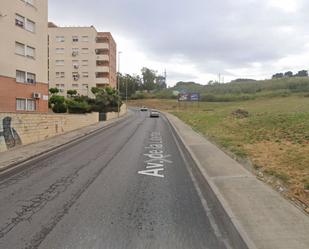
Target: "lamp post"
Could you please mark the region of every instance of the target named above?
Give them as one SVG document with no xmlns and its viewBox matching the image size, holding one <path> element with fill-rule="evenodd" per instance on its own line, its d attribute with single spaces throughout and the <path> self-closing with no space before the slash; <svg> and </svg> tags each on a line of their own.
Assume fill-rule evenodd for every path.
<svg viewBox="0 0 309 249">
<path fill-rule="evenodd" d="M 126 77 L 126 105 L 127 107 L 128 95 L 128 77 Z"/>
<path fill-rule="evenodd" d="M 120 56 L 122 52 L 120 50 L 118 53 L 118 69 L 117 80 L 117 84 L 118 100 L 117 102 L 118 106 L 118 119 L 120 115 L 119 97 L 120 99 Z"/>
</svg>

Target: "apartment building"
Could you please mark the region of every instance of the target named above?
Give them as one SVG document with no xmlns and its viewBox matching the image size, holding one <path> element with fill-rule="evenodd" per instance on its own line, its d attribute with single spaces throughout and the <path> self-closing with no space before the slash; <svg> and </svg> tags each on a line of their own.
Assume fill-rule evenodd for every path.
<svg viewBox="0 0 309 249">
<path fill-rule="evenodd" d="M 62 95 L 66 95 L 67 90 L 76 90 L 81 95 L 92 97 L 91 87 L 103 87 L 107 86 L 116 87 L 116 44 L 111 34 L 107 32 L 98 32 L 93 26 L 89 27 L 59 27 L 53 23 L 49 23 L 48 28 L 49 58 L 49 88 L 55 87 L 59 89 Z"/>
<path fill-rule="evenodd" d="M 47 35 L 48 13 L 48 0 L 1 0 L 0 17 L 0 32 L 1 36 L 0 43 L 0 112 L 48 112 L 48 83 L 47 60 Z"/>
</svg>

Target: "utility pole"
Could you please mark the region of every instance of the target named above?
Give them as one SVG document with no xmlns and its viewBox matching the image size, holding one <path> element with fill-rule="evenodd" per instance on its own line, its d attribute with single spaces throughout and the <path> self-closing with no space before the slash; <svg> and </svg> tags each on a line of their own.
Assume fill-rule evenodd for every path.
<svg viewBox="0 0 309 249">
<path fill-rule="evenodd" d="M 118 100 L 117 102 L 118 108 L 117 107 L 118 112 L 118 119 L 120 115 L 120 102 L 119 104 L 120 96 L 120 56 L 122 52 L 120 50 L 118 53 L 118 69 L 117 80 L 117 84 Z"/>
</svg>

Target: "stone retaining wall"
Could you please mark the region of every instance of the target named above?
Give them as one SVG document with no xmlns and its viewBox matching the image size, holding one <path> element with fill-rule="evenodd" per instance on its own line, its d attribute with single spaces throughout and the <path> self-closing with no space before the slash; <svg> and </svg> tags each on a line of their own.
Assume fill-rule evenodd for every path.
<svg viewBox="0 0 309 249">
<path fill-rule="evenodd" d="M 118 118 L 118 112 L 110 112 L 106 113 L 106 121 L 113 119 Z M 127 107 L 124 103 L 120 108 L 120 110 L 119 117 L 125 115 L 127 112 Z"/>
<path fill-rule="evenodd" d="M 8 113 L 0 113 L 0 152 L 5 151 L 19 145 L 24 145 L 40 141 L 51 137 L 87 126 L 97 123 L 99 120 L 99 113 L 81 114 L 76 115 L 70 114 L 36 114 L 28 113 L 24 114 Z"/>
</svg>

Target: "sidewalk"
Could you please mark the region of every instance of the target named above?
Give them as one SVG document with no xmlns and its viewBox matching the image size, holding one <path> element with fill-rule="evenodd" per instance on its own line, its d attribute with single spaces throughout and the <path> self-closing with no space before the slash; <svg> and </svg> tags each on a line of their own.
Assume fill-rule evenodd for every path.
<svg viewBox="0 0 309 249">
<path fill-rule="evenodd" d="M 309 249 L 309 217 L 298 209 L 278 193 L 259 180 L 242 166 L 189 127 L 173 115 L 165 113 L 166 116 L 180 137 L 186 148 L 190 153 L 197 166 L 210 187 L 209 195 L 215 195 L 218 201 L 225 211 L 227 219 L 236 227 L 242 238 L 247 243 L 248 248 L 269 249 Z"/>
<path fill-rule="evenodd" d="M 130 114 L 128 113 L 120 118 L 114 119 L 107 121 L 102 122 L 76 130 L 56 136 L 46 140 L 28 145 L 22 146 L 17 147 L 5 152 L 0 153 L 0 173 L 10 168 L 42 155 L 43 155 L 69 143 L 73 142 L 86 136 L 108 127 L 126 118 Z"/>
</svg>

